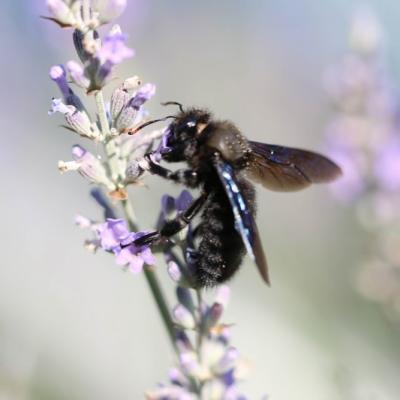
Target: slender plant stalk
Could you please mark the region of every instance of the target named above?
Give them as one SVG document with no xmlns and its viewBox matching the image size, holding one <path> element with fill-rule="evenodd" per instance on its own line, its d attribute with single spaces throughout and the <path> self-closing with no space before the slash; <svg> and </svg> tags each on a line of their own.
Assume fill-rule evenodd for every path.
<svg viewBox="0 0 400 400">
<path fill-rule="evenodd" d="M 158 309 L 171 342 L 173 348 L 177 351 L 176 344 L 176 338 L 175 329 L 166 299 L 154 270 L 147 266 L 144 270 L 145 277 L 148 285 Z M 109 161 L 110 167 L 113 177 L 118 177 L 118 164 L 115 144 L 113 139 L 110 136 L 110 130 L 107 118 L 105 105 L 102 91 L 100 90 L 96 92 L 95 97 L 98 115 L 102 132 L 108 139 L 105 146 L 105 151 Z M 132 205 L 128 200 L 122 200 L 122 207 L 130 229 L 137 232 L 138 228 L 136 218 Z"/>
<path fill-rule="evenodd" d="M 144 272 L 146 280 L 157 306 L 165 327 L 169 336 L 172 346 L 176 351 L 176 337 L 174 324 L 171 318 L 170 309 L 168 305 L 157 277 L 155 271 L 150 267 L 144 268 Z M 124 211 L 126 220 L 127 220 L 130 230 L 134 231 L 138 229 L 134 219 L 134 214 L 132 206 L 130 202 L 125 199 L 122 203 Z"/>
<path fill-rule="evenodd" d="M 98 90 L 95 94 L 96 108 L 97 106 L 98 113 L 101 129 L 103 133 L 106 137 L 110 135 L 110 131 L 109 124 L 107 118 L 106 110 L 104 100 L 103 94 L 102 90 Z"/>
<path fill-rule="evenodd" d="M 89 21 L 90 17 L 90 1 L 88 0 L 83 0 L 82 7 L 82 13 L 84 22 L 86 23 Z"/>
</svg>

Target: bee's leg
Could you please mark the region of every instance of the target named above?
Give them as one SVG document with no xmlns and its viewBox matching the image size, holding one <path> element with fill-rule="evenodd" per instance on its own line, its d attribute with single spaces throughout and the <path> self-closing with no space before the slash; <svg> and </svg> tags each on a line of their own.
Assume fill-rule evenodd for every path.
<svg viewBox="0 0 400 400">
<path fill-rule="evenodd" d="M 159 240 L 163 238 L 168 238 L 176 234 L 187 226 L 190 222 L 200 210 L 204 203 L 207 198 L 207 193 L 204 192 L 202 195 L 192 202 L 188 208 L 184 212 L 180 214 L 173 220 L 165 222 L 162 228 L 158 231 L 154 231 L 139 238 L 134 241 L 134 244 L 139 246 L 146 245 L 150 245 L 154 242 Z"/>
<path fill-rule="evenodd" d="M 196 172 L 190 169 L 180 169 L 176 171 L 172 171 L 152 161 L 149 156 L 147 159 L 149 166 L 149 171 L 153 174 L 155 174 L 168 180 L 171 180 L 177 183 L 180 183 L 188 187 L 197 187 L 199 181 L 198 176 Z"/>
<path fill-rule="evenodd" d="M 161 236 L 165 237 L 169 237 L 174 235 L 186 227 L 195 216 L 200 210 L 204 203 L 207 198 L 207 194 L 204 192 L 202 195 L 192 202 L 188 208 L 182 213 L 177 216 L 174 220 L 165 222 L 164 226 L 160 229 Z"/>
</svg>

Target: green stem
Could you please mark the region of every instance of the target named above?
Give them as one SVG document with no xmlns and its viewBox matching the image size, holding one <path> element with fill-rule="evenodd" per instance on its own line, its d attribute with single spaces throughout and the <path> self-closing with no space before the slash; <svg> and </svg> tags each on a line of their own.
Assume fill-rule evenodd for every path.
<svg viewBox="0 0 400 400">
<path fill-rule="evenodd" d="M 169 308 L 155 272 L 152 268 L 144 268 L 144 272 L 146 280 L 157 306 L 165 327 L 169 336 L 173 348 L 177 351 L 176 344 L 176 334 L 175 327 L 172 320 Z M 125 200 L 122 204 L 124 211 L 130 230 L 137 231 L 138 229 L 135 219 L 133 209 L 129 201 Z"/>
<path fill-rule="evenodd" d="M 110 134 L 110 129 L 108 121 L 106 112 L 102 89 L 95 92 L 95 98 L 101 129 L 106 138 L 108 138 Z"/>
<path fill-rule="evenodd" d="M 90 0 L 83 0 L 82 7 L 82 13 L 83 21 L 85 25 L 89 22 L 90 18 L 91 11 L 90 8 Z"/>
<path fill-rule="evenodd" d="M 167 302 L 154 270 L 150 268 L 145 268 L 144 272 L 147 283 L 155 301 L 167 332 L 172 345 L 179 356 L 176 344 L 176 333 Z M 95 93 L 96 105 L 102 132 L 105 136 L 105 152 L 107 156 L 113 180 L 117 181 L 119 175 L 118 154 L 118 150 L 113 139 L 110 135 L 110 128 L 107 118 L 104 100 L 102 91 L 100 90 Z M 123 200 L 122 205 L 126 219 L 128 223 L 130 230 L 134 231 L 138 231 L 137 221 L 131 203 L 127 200 Z"/>
</svg>

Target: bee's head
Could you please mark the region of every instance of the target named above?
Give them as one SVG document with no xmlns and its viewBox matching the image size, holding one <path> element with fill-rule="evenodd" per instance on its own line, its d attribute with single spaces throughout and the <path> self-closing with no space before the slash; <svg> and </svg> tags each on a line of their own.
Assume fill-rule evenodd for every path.
<svg viewBox="0 0 400 400">
<path fill-rule="evenodd" d="M 181 107 L 181 112 L 177 114 L 174 120 L 168 127 L 163 139 L 163 143 L 162 158 L 169 162 L 189 161 L 196 153 L 201 143 L 201 134 L 204 129 L 210 120 L 211 116 L 209 112 L 199 109 L 193 109 L 184 110 Z"/>
</svg>

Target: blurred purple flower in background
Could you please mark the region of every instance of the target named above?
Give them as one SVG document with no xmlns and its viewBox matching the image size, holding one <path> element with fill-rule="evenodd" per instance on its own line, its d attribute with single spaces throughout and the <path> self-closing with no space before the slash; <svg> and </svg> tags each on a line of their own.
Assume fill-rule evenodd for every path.
<svg viewBox="0 0 400 400">
<path fill-rule="evenodd" d="M 326 146 L 331 157 L 340 164 L 344 172 L 343 178 L 332 184 L 332 191 L 339 200 L 354 208 L 361 224 L 369 232 L 371 239 L 370 258 L 361 269 L 356 284 L 359 291 L 369 298 L 381 303 L 388 312 L 396 315 L 396 319 L 400 319 L 400 260 L 392 256 L 386 244 L 387 232 L 400 232 L 400 97 L 392 76 L 388 71 L 385 60 L 382 29 L 376 17 L 371 10 L 363 9 L 355 15 L 350 36 L 350 51 L 340 63 L 329 68 L 324 78 L 325 87 L 335 110 L 333 118 L 326 129 Z M 397 235 L 397 244 L 390 249 L 400 248 L 400 235 Z"/>
</svg>

